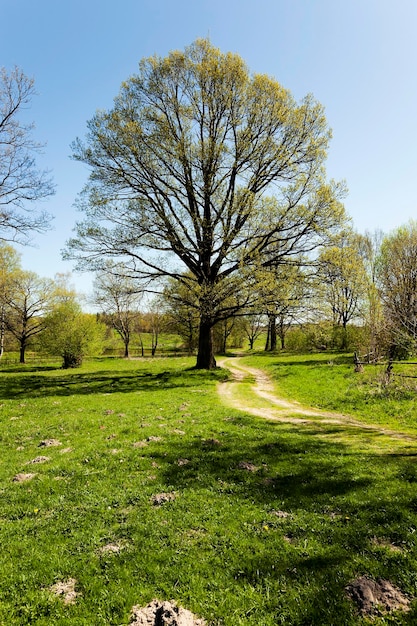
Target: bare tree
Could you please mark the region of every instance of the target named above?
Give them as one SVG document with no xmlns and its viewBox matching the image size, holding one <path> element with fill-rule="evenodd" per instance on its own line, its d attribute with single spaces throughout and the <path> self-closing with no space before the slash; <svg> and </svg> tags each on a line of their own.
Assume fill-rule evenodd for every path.
<svg viewBox="0 0 417 626">
<path fill-rule="evenodd" d="M 52 216 L 43 211 L 33 212 L 33 203 L 50 196 L 55 192 L 48 172 L 39 170 L 36 165 L 35 157 L 43 146 L 32 139 L 33 124 L 26 124 L 19 120 L 19 116 L 34 94 L 34 81 L 17 68 L 8 73 L 5 68 L 0 68 L 0 239 L 27 243 L 31 232 L 35 231 L 42 232 L 48 228 Z"/>
</svg>

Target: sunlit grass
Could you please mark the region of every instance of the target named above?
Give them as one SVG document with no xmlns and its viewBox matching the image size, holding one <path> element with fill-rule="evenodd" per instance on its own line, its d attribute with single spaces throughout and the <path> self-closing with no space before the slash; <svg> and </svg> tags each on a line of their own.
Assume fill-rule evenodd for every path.
<svg viewBox="0 0 417 626">
<path fill-rule="evenodd" d="M 192 370 L 193 358 L 128 361 L 111 359 L 85 363 L 79 370 L 9 368 L 1 370 L 0 469 L 1 508 L 0 519 L 0 624 L 11 625 L 128 625 L 131 606 L 145 604 L 155 597 L 175 600 L 213 624 L 227 626 L 272 626 L 278 624 L 363 624 L 345 595 L 345 585 L 360 574 L 389 579 L 412 597 L 417 585 L 417 450 L 409 443 L 348 427 L 311 424 L 304 426 L 268 422 L 220 405 L 215 386 L 225 377 L 221 370 L 210 373 Z M 54 582 L 76 579 L 77 602 L 66 605 L 49 590 Z M 417 612 L 377 619 L 373 623 L 416 624 Z M 35 473 L 33 479 L 20 483 L 12 480 L 20 473 Z M 153 496 L 168 493 L 172 499 L 155 506 Z M 242 401 L 250 401 L 249 385 L 243 382 Z M 56 446 L 40 446 L 46 440 L 55 440 Z M 42 463 L 31 463 L 39 456 L 49 457 Z"/>
<path fill-rule="evenodd" d="M 367 365 L 362 373 L 354 373 L 353 356 L 344 354 L 290 354 L 274 355 L 258 353 L 244 361 L 254 367 L 264 368 L 272 377 L 276 386 L 277 393 L 285 398 L 294 399 L 308 406 L 343 413 L 373 424 L 378 424 L 412 433 L 417 427 L 417 379 L 393 378 L 389 385 L 385 384 L 385 365 L 375 366 Z M 398 373 L 407 371 L 405 366 L 397 366 Z M 413 373 L 417 373 L 415 366 Z"/>
</svg>

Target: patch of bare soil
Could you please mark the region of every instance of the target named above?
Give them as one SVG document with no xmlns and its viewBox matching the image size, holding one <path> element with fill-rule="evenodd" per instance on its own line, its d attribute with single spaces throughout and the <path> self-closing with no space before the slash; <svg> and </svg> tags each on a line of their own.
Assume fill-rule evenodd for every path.
<svg viewBox="0 0 417 626">
<path fill-rule="evenodd" d="M 121 542 L 113 542 L 105 545 L 99 548 L 98 552 L 102 555 L 111 554 L 119 554 L 126 546 Z"/>
<path fill-rule="evenodd" d="M 270 513 L 281 519 L 285 519 L 291 516 L 291 514 L 285 511 L 279 510 L 272 510 Z"/>
<path fill-rule="evenodd" d="M 35 473 L 17 473 L 13 478 L 13 482 L 17 482 L 19 483 L 26 482 L 33 479 L 36 475 Z"/>
<path fill-rule="evenodd" d="M 38 464 L 46 462 L 50 460 L 50 457 L 44 456 L 39 456 L 35 458 L 27 463 L 26 464 L 26 465 L 31 464 Z"/>
<path fill-rule="evenodd" d="M 258 469 L 258 467 L 251 463 L 246 461 L 240 461 L 238 465 L 238 468 L 246 471 L 252 472 L 256 472 Z"/>
<path fill-rule="evenodd" d="M 59 440 L 52 438 L 48 439 L 46 439 L 41 441 L 38 446 L 39 447 L 58 447 L 62 445 L 62 444 Z"/>
<path fill-rule="evenodd" d="M 133 447 L 138 448 L 142 448 L 147 446 L 149 444 L 145 441 L 138 441 L 133 443 Z"/>
<path fill-rule="evenodd" d="M 203 439 L 202 441 L 202 445 L 206 446 L 204 447 L 214 448 L 222 446 L 222 442 L 217 439 L 213 438 L 208 438 L 210 439 Z"/>
<path fill-rule="evenodd" d="M 188 610 L 176 605 L 174 601 L 169 602 L 165 601 L 161 602 L 155 598 L 145 607 L 138 607 L 136 606 L 132 608 L 132 618 L 129 626 L 206 626 L 206 622 L 202 619 L 195 616 Z"/>
<path fill-rule="evenodd" d="M 402 552 L 403 550 L 401 547 L 393 543 L 387 539 L 381 538 L 373 537 L 371 541 L 372 544 L 378 547 L 385 548 L 392 552 Z"/>
<path fill-rule="evenodd" d="M 174 500 L 176 499 L 176 494 L 172 492 L 168 492 L 170 493 L 163 493 L 155 494 L 151 499 L 153 505 L 156 506 L 161 506 L 161 505 Z"/>
<path fill-rule="evenodd" d="M 364 576 L 356 579 L 346 587 L 346 593 L 357 606 L 359 611 L 362 615 L 367 616 L 401 610 L 405 612 L 409 610 L 410 599 L 405 596 L 401 591 L 388 581 L 383 579 L 373 580 Z"/>
<path fill-rule="evenodd" d="M 75 590 L 76 580 L 71 578 L 66 581 L 60 581 L 56 583 L 50 587 L 50 591 L 55 595 L 61 598 L 66 605 L 75 604 L 77 596 L 81 594 Z"/>
</svg>

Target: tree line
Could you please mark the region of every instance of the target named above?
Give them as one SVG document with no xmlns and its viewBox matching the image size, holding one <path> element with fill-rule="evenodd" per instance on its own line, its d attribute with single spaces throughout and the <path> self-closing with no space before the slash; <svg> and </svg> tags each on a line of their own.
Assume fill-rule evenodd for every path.
<svg viewBox="0 0 417 626">
<path fill-rule="evenodd" d="M 308 265 L 301 261 L 290 266 L 244 268 L 239 272 L 240 288 L 234 293 L 230 292 L 222 306 L 232 312 L 213 326 L 213 346 L 216 353 L 225 353 L 228 346 L 241 347 L 245 341 L 251 350 L 260 336 L 263 342 L 256 347 L 271 351 L 287 348 L 287 337 L 293 349 L 322 349 L 358 350 L 374 359 L 384 356 L 401 359 L 415 353 L 417 336 L 417 271 L 415 265 L 417 250 L 417 223 L 410 222 L 386 236 L 379 232 L 362 235 L 350 230 L 339 231 L 330 244 L 320 250 L 314 262 Z M 63 357 L 63 367 L 77 367 L 86 354 L 102 354 L 106 345 L 115 345 L 114 335 L 123 347 L 123 355 L 129 358 L 132 337 L 144 356 L 143 334 L 151 338 L 151 355 L 156 355 L 162 333 L 171 333 L 181 338 L 182 349 L 193 355 L 198 348 L 200 317 L 198 293 L 186 284 L 189 275 L 184 274 L 184 283 L 170 278 L 166 280 L 157 296 L 149 298 L 147 284 L 135 277 L 126 275 L 124 265 L 111 262 L 96 272 L 93 291 L 88 304 L 96 309 L 94 314 L 83 313 L 83 304 L 70 282 L 70 275 L 58 275 L 53 279 L 42 278 L 35 273 L 22 269 L 18 252 L 8 243 L 0 246 L 0 359 L 5 349 L 18 348 L 22 364 L 28 349 Z M 242 306 L 242 293 L 247 304 Z"/>
</svg>

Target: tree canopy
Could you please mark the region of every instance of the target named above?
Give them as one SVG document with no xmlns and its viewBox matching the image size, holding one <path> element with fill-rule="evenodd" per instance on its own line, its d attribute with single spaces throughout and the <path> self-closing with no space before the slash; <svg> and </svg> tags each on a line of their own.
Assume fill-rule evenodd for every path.
<svg viewBox="0 0 417 626">
<path fill-rule="evenodd" d="M 416 346 L 417 342 L 417 268 L 416 264 L 417 252 L 417 222 L 411 221 L 406 225 L 401 226 L 383 239 L 378 260 L 378 276 L 387 327 L 390 334 L 391 346 L 394 352 L 409 340 Z"/>
<path fill-rule="evenodd" d="M 124 82 L 111 110 L 98 112 L 88 124 L 89 130 L 85 142 L 78 139 L 73 146 L 74 158 L 91 167 L 90 179 L 79 200 L 79 205 L 86 218 L 76 226 L 76 236 L 68 242 L 65 258 L 78 259 L 78 268 L 99 269 L 108 257 L 120 257 L 135 275 L 150 278 L 172 277 L 182 282 L 185 273 L 193 279 L 199 303 L 200 321 L 197 367 L 208 368 L 215 366 L 212 345 L 212 327 L 227 314 L 219 304 L 223 288 L 239 291 L 240 279 L 232 280 L 238 271 L 254 262 L 264 264 L 284 262 L 293 256 L 314 250 L 330 230 L 338 226 L 344 215 L 340 201 L 344 185 L 326 182 L 324 166 L 330 134 L 322 107 L 312 96 L 306 96 L 300 104 L 276 80 L 265 75 L 251 74 L 242 59 L 236 54 L 222 52 L 203 38 L 182 51 L 171 52 L 166 58 L 156 56 L 140 61 L 138 73 Z"/>
<path fill-rule="evenodd" d="M 32 139 L 33 124 L 25 124 L 19 119 L 19 115 L 35 93 L 33 80 L 27 77 L 20 69 L 16 68 L 8 73 L 5 68 L 0 68 L 0 239 L 26 243 L 32 231 L 42 231 L 48 228 L 51 217 L 46 212 L 33 210 L 33 203 L 52 195 L 54 188 L 48 172 L 37 169 L 36 157 L 42 146 Z"/>
</svg>

